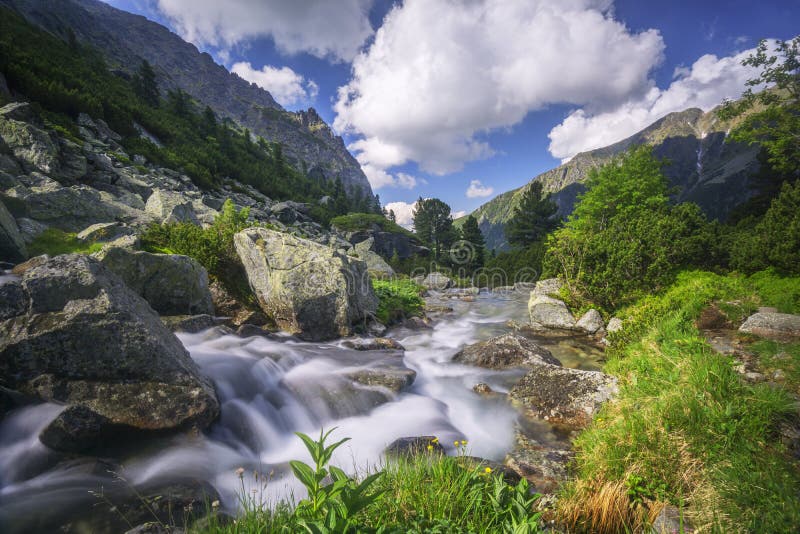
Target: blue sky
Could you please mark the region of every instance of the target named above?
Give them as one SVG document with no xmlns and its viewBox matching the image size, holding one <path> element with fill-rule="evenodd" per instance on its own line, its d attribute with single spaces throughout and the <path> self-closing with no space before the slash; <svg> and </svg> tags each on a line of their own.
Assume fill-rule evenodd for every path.
<svg viewBox="0 0 800 534">
<path fill-rule="evenodd" d="M 470 211 L 497 194 L 519 186 L 578 152 L 616 142 L 670 111 L 694 107 L 709 109 L 726 97 L 736 97 L 752 73 L 739 62 L 761 37 L 791 39 L 800 27 L 800 0 L 745 2 L 601 0 L 480 0 L 468 3 L 440 0 L 373 1 L 277 0 L 105 0 L 112 5 L 158 21 L 211 54 L 224 66 L 269 89 L 290 111 L 313 106 L 329 124 L 334 124 L 360 161 L 382 202 L 405 214 L 417 197 L 440 197 L 456 211 Z"/>
</svg>

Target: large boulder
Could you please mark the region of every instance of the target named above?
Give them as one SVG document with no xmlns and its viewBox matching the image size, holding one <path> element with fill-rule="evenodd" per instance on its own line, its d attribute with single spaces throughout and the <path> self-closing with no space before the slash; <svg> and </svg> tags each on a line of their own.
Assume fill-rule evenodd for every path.
<svg viewBox="0 0 800 534">
<path fill-rule="evenodd" d="M 186 196 L 176 192 L 158 189 L 154 191 L 147 200 L 145 207 L 145 211 L 154 217 L 161 223 L 188 222 L 194 224 L 201 225 L 192 203 Z"/>
<path fill-rule="evenodd" d="M 395 272 L 393 268 L 377 253 L 372 250 L 374 238 L 368 239 L 353 246 L 353 251 L 357 257 L 366 262 L 368 271 L 377 275 L 385 277 L 389 277 L 394 276 Z"/>
<path fill-rule="evenodd" d="M 365 320 L 377 310 L 377 298 L 373 291 L 365 263 L 340 253 L 326 246 L 291 235 L 263 228 L 250 228 L 234 235 L 235 248 L 245 268 L 249 282 L 263 310 L 282 328 L 304 339 L 321 340 L 351 335 L 354 323 Z"/>
<path fill-rule="evenodd" d="M 0 108 L 0 136 L 13 154 L 27 172 L 38 171 L 48 174 L 61 181 L 72 182 L 86 174 L 87 170 L 86 160 L 78 146 L 67 140 L 59 140 L 44 130 L 34 125 L 37 119 L 28 102 L 14 102 Z"/>
<path fill-rule="evenodd" d="M 157 254 L 141 251 L 135 251 L 119 247 L 107 247 L 95 256 L 108 268 L 120 277 L 127 286 L 145 299 L 155 311 L 162 315 L 193 315 L 202 314 L 213 315 L 214 311 L 207 273 L 204 267 L 194 259 L 184 255 Z"/>
<path fill-rule="evenodd" d="M 618 392 L 617 379 L 600 372 L 571 369 L 553 365 L 536 365 L 510 390 L 509 397 L 523 409 L 528 416 L 546 420 L 572 428 L 580 428 L 588 424 L 593 416 L 607 400 L 611 399 Z"/>
<path fill-rule="evenodd" d="M 499 369 L 534 364 L 548 364 L 560 366 L 560 362 L 547 350 L 526 337 L 513 333 L 508 333 L 488 340 L 475 343 L 464 348 L 453 357 L 454 362 L 478 366 L 493 369 Z"/>
<path fill-rule="evenodd" d="M 27 252 L 24 241 L 14 218 L 6 208 L 2 201 L 0 201 L 0 261 L 5 261 L 13 263 L 17 263 L 23 261 L 27 258 Z"/>
<path fill-rule="evenodd" d="M 780 340 L 786 340 L 800 337 L 800 315 L 796 315 L 773 312 L 761 312 L 761 311 L 749 316 L 739 329 L 740 332 L 751 334 L 766 338 Z"/>
<path fill-rule="evenodd" d="M 532 294 L 544 296 L 558 295 L 564 283 L 558 278 L 551 278 L 549 279 L 543 279 L 536 282 L 532 290 Z M 518 290 L 523 288 L 518 287 L 515 283 L 515 286 Z"/>
<path fill-rule="evenodd" d="M 543 329 L 555 329 L 572 330 L 576 328 L 576 323 L 575 319 L 563 301 L 545 295 L 537 294 L 535 290 L 531 292 L 528 306 L 531 324 L 534 328 Z"/>
<path fill-rule="evenodd" d="M 5 304 L 0 311 L 0 385 L 43 400 L 83 406 L 87 409 L 65 411 L 49 433 L 52 442 L 70 451 L 91 442 L 91 434 L 103 435 L 108 425 L 133 431 L 163 431 L 191 427 L 205 427 L 218 415 L 219 404 L 212 384 L 200 371 L 178 339 L 164 327 L 146 301 L 124 285 L 121 279 L 94 258 L 73 254 L 54 257 L 25 271 L 19 279 L 0 285 Z M 80 444 L 67 441 L 70 433 L 75 433 Z"/>
<path fill-rule="evenodd" d="M 576 324 L 577 328 L 582 330 L 589 334 L 594 334 L 604 329 L 604 323 L 601 314 L 596 309 L 590 309 L 583 314 Z"/>
</svg>

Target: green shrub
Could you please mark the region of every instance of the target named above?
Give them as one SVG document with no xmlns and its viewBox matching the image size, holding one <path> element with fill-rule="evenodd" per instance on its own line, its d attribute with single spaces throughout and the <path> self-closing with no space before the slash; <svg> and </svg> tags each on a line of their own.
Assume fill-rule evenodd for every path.
<svg viewBox="0 0 800 534">
<path fill-rule="evenodd" d="M 378 320 L 387 325 L 400 321 L 411 316 L 420 315 L 424 306 L 424 302 L 420 295 L 423 288 L 410 280 L 406 279 L 378 280 L 372 279 L 373 288 L 379 300 L 378 308 L 376 314 Z"/>
<path fill-rule="evenodd" d="M 709 224 L 697 205 L 684 203 L 673 207 L 668 203 L 666 180 L 661 171 L 662 163 L 653 157 L 651 147 L 640 147 L 590 173 L 586 193 L 582 195 L 567 223 L 548 238 L 545 265 L 545 274 L 561 276 L 570 289 L 610 312 L 649 292 L 657 291 L 669 285 L 680 268 L 688 266 L 712 266 L 719 262 L 717 227 Z"/>
<path fill-rule="evenodd" d="M 248 227 L 249 207 L 238 211 L 229 198 L 224 204 L 220 213 L 210 227 L 205 228 L 189 223 L 173 223 L 161 225 L 155 224 L 150 226 L 141 237 L 143 249 L 156 253 L 179 254 L 189 256 L 199 261 L 206 269 L 212 277 L 220 281 L 231 293 L 247 302 L 251 302 L 252 298 L 241 262 L 234 248 L 233 238 L 234 234 Z"/>
<path fill-rule="evenodd" d="M 27 247 L 30 256 L 35 256 L 43 254 L 47 254 L 51 256 L 74 253 L 90 254 L 98 251 L 102 248 L 103 244 L 94 242 L 86 242 L 78 240 L 75 233 L 70 233 L 54 228 L 48 228 L 34 239 Z"/>
<path fill-rule="evenodd" d="M 416 240 L 415 234 L 391 221 L 382 215 L 371 213 L 352 213 L 335 217 L 330 220 L 331 226 L 341 231 L 350 232 L 371 230 L 373 226 L 377 226 L 381 231 L 403 234 Z"/>
<path fill-rule="evenodd" d="M 793 184 L 784 183 L 780 193 L 772 202 L 764 217 L 753 226 L 754 221 L 750 219 L 741 222 L 731 238 L 731 267 L 748 273 L 772 267 L 785 274 L 800 274 L 800 179 Z"/>
</svg>

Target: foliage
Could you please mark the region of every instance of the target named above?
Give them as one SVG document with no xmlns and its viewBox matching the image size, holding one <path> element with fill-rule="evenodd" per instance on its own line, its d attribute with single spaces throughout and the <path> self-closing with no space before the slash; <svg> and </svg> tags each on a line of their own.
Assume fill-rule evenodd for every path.
<svg viewBox="0 0 800 534">
<path fill-rule="evenodd" d="M 420 197 L 413 211 L 413 221 L 415 233 L 422 241 L 431 246 L 434 253 L 434 258 L 438 260 L 442 252 L 447 250 L 457 238 L 457 232 L 453 226 L 450 206 L 437 198 L 424 199 Z"/>
<path fill-rule="evenodd" d="M 465 267 L 470 273 L 484 266 L 485 260 L 485 240 L 483 235 L 474 216 L 470 215 L 466 219 L 461 229 L 461 239 L 471 245 L 469 253 L 465 259 L 465 263 L 459 266 Z"/>
<path fill-rule="evenodd" d="M 328 465 L 335 450 L 351 438 L 345 438 L 326 447 L 325 441 L 335 428 L 325 433 L 321 430 L 319 439 L 315 441 L 303 433 L 296 433 L 304 443 L 314 462 L 314 467 L 296 460 L 289 462 L 295 477 L 307 488 L 308 496 L 297 504 L 294 513 L 298 525 L 310 533 L 345 533 L 355 530 L 353 522 L 359 512 L 379 500 L 384 491 L 369 491 L 381 476 L 381 472 L 374 473 L 359 481 L 351 478 L 340 468 Z M 331 482 L 323 483 L 329 475 Z"/>
<path fill-rule="evenodd" d="M 716 226 L 709 224 L 697 205 L 691 204 L 669 205 L 666 180 L 661 172 L 661 163 L 653 157 L 651 148 L 643 146 L 633 149 L 625 155 L 591 172 L 586 189 L 565 226 L 549 236 L 544 271 L 563 277 L 569 288 L 610 311 L 647 292 L 656 291 L 668 285 L 680 267 L 692 265 L 712 265 L 718 260 Z"/>
<path fill-rule="evenodd" d="M 424 302 L 420 296 L 424 288 L 407 279 L 378 280 L 373 278 L 372 284 L 379 301 L 376 315 L 379 321 L 387 325 L 397 322 L 412 316 L 420 315 L 424 306 Z"/>
<path fill-rule="evenodd" d="M 74 253 L 89 254 L 99 251 L 103 247 L 103 243 L 80 241 L 75 233 L 70 233 L 54 228 L 48 228 L 38 235 L 27 247 L 28 252 L 31 257 L 43 254 L 47 254 L 51 256 Z"/>
<path fill-rule="evenodd" d="M 151 65 L 144 59 L 133 80 L 133 88 L 137 95 L 146 103 L 152 107 L 158 107 L 160 98 L 155 72 Z"/>
<path fill-rule="evenodd" d="M 157 253 L 180 254 L 195 258 L 203 265 L 212 277 L 220 281 L 230 292 L 246 301 L 252 300 L 252 296 L 247 288 L 246 277 L 240 260 L 234 248 L 233 238 L 234 234 L 248 227 L 249 208 L 244 208 L 238 211 L 232 201 L 227 199 L 211 227 L 203 228 L 188 222 L 151 225 L 141 237 L 142 246 L 146 250 Z"/>
<path fill-rule="evenodd" d="M 601 488 L 619 481 L 629 492 L 631 506 L 658 506 L 656 501 L 688 506 L 687 515 L 700 531 L 792 532 L 800 519 L 800 500 L 795 492 L 800 476 L 773 432 L 773 424 L 792 411 L 791 400 L 784 390 L 761 384 L 751 385 L 741 380 L 730 358 L 712 351 L 693 323 L 705 307 L 714 302 L 726 302 L 741 309 L 730 312 L 741 318 L 759 305 L 774 302 L 758 288 L 794 287 L 798 293 L 798 279 L 782 279 L 767 273 L 751 279 L 700 272 L 681 273 L 675 284 L 661 296 L 648 296 L 623 312 L 624 330 L 613 336 L 605 370 L 619 378 L 621 390 L 617 401 L 606 405 L 590 427 L 576 439 L 578 481 L 565 495 L 562 507 L 582 510 L 576 526 L 593 524 L 592 514 L 601 513 L 587 504 L 589 497 L 575 486 Z"/>
<path fill-rule="evenodd" d="M 179 90 L 170 92 L 165 101 L 157 101 L 158 93 L 154 73 L 144 63 L 131 81 L 112 74 L 99 51 L 77 43 L 69 47 L 56 36 L 35 28 L 10 9 L 0 7 L 0 70 L 12 90 L 23 94 L 43 108 L 54 123 L 69 131 L 77 132 L 75 121 L 80 113 L 104 120 L 123 137 L 122 144 L 130 154 L 142 154 L 153 163 L 185 172 L 200 188 L 218 187 L 227 177 L 251 185 L 271 198 L 315 202 L 326 194 L 336 198 L 336 184 L 313 179 L 289 165 L 280 146 L 252 136 L 246 131 L 241 131 L 229 120 L 217 122 L 212 113 L 199 109 L 190 96 Z M 365 196 L 354 191 L 349 195 L 340 187 L 338 202 L 329 207 L 317 206 L 316 213 L 321 220 L 346 212 L 364 203 Z M 141 136 L 137 128 L 142 128 L 159 139 L 161 147 Z"/>
<path fill-rule="evenodd" d="M 800 129 L 800 35 L 789 41 L 777 41 L 772 55 L 768 41 L 762 40 L 754 53 L 742 61 L 743 65 L 759 69 L 759 75 L 747 82 L 748 88 L 738 102 L 726 101 L 719 115 L 725 120 L 744 116 L 743 121 L 732 131 L 731 138 L 737 141 L 760 144 L 767 151 L 769 164 L 778 172 L 789 174 L 796 178 L 800 175 L 800 140 L 796 134 Z M 752 89 L 765 87 L 769 89 L 756 92 Z"/>
<path fill-rule="evenodd" d="M 408 230 L 391 221 L 382 215 L 373 213 L 350 213 L 348 214 L 335 217 L 330 220 L 331 227 L 345 232 L 366 231 L 371 230 L 373 226 L 376 226 L 382 231 L 401 234 L 416 239 L 416 236 Z"/>
<path fill-rule="evenodd" d="M 559 222 L 555 217 L 558 208 L 555 203 L 550 200 L 550 194 L 543 195 L 543 187 L 541 182 L 534 181 L 524 193 L 511 218 L 505 226 L 505 233 L 510 244 L 515 247 L 526 248 L 536 243 L 542 242 L 548 234 L 558 226 Z"/>
<path fill-rule="evenodd" d="M 499 253 L 488 259 L 482 272 L 488 281 L 487 285 L 491 287 L 499 286 L 512 285 L 517 282 L 532 282 L 537 280 L 540 276 L 542 268 L 542 259 L 545 253 L 545 247 L 543 243 L 539 242 L 524 248 Z"/>
<path fill-rule="evenodd" d="M 338 468 L 328 465 L 332 452 L 347 439 L 326 446 L 325 442 L 330 433 L 322 433 L 317 441 L 299 433 L 314 462 L 314 466 L 295 461 L 290 462 L 293 473 L 308 489 L 308 497 L 300 501 L 294 509 L 285 500 L 270 508 L 251 497 L 240 497 L 245 514 L 231 522 L 222 523 L 214 512 L 191 531 L 206 534 L 259 534 L 302 531 L 316 533 L 378 532 L 387 534 L 428 533 L 456 534 L 461 532 L 531 534 L 540 532 L 540 515 L 531 510 L 537 497 L 524 479 L 515 486 L 507 484 L 502 477 L 466 456 L 466 445 L 460 446 L 457 458 L 434 453 L 398 458 L 379 470 L 360 479 L 351 478 Z M 247 493 L 242 483 L 241 494 Z"/>
<path fill-rule="evenodd" d="M 800 274 L 800 180 L 792 184 L 784 183 L 780 193 L 772 202 L 764 217 L 754 225 L 751 219 L 744 220 L 731 238 L 730 263 L 732 268 L 749 273 L 770 267 L 787 274 Z"/>
</svg>

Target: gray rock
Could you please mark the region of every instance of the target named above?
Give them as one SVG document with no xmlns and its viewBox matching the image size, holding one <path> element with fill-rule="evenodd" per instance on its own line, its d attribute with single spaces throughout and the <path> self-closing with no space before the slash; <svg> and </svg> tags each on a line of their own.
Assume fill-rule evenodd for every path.
<svg viewBox="0 0 800 534">
<path fill-rule="evenodd" d="M 40 434 L 39 439 L 45 445 L 55 450 L 73 453 L 87 452 L 93 449 L 100 450 L 109 448 L 124 431 L 125 426 L 116 425 L 108 418 L 83 405 L 74 405 L 68 407 L 55 418 Z"/>
<path fill-rule="evenodd" d="M 21 234 L 14 218 L 6 208 L 2 201 L 0 201 L 0 261 L 5 261 L 13 263 L 17 263 L 25 260 L 28 255 L 24 240 Z"/>
<path fill-rule="evenodd" d="M 86 242 L 106 242 L 113 241 L 120 237 L 135 234 L 135 229 L 118 222 L 107 222 L 105 223 L 97 223 L 86 228 L 77 234 L 77 239 Z"/>
<path fill-rule="evenodd" d="M 594 309 L 590 309 L 576 322 L 576 327 L 590 334 L 594 334 L 604 328 L 604 323 L 602 317 L 598 311 Z"/>
<path fill-rule="evenodd" d="M 93 258 L 76 254 L 55 257 L 24 272 L 20 283 L 26 299 L 23 312 L 0 322 L 0 374 L 8 387 L 43 400 L 82 405 L 116 425 L 139 431 L 163 431 L 194 426 L 205 427 L 218 415 L 219 406 L 213 386 L 201 373 L 177 338 L 164 327 L 147 303 L 124 285 L 121 279 Z"/>
<path fill-rule="evenodd" d="M 453 286 L 454 282 L 444 274 L 437 272 L 430 273 L 422 280 L 421 285 L 430 290 L 444 290 Z"/>
<path fill-rule="evenodd" d="M 536 365 L 510 390 L 509 397 L 523 409 L 529 416 L 574 428 L 580 428 L 588 424 L 593 416 L 605 402 L 612 398 L 618 392 L 617 379 L 600 372 L 578 370 L 551 365 Z"/>
<path fill-rule="evenodd" d="M 416 377 L 416 372 L 400 364 L 396 365 L 382 364 L 372 366 L 349 373 L 345 376 L 362 385 L 383 387 L 397 394 L 404 389 L 412 385 Z"/>
<path fill-rule="evenodd" d="M 200 225 L 192 203 L 186 196 L 176 192 L 157 189 L 150 196 L 147 200 L 145 207 L 145 211 L 153 216 L 161 223 L 182 222 L 188 222 L 193 224 Z"/>
<path fill-rule="evenodd" d="M 533 289 L 532 294 L 543 296 L 558 295 L 564 283 L 558 278 L 550 278 L 537 281 Z"/>
<path fill-rule="evenodd" d="M 620 318 L 614 317 L 609 320 L 606 329 L 608 333 L 613 333 L 622 330 L 623 326 L 623 322 Z"/>
<path fill-rule="evenodd" d="M 96 256 L 109 269 L 118 275 L 128 287 L 144 298 L 156 312 L 162 315 L 197 315 L 202 314 L 213 315 L 214 311 L 207 273 L 204 267 L 191 257 L 179 255 L 155 254 L 142 251 L 134 251 L 117 247 L 106 247 Z"/>
<path fill-rule="evenodd" d="M 11 280 L 4 283 L 0 284 L 0 321 L 12 318 L 21 315 L 25 312 L 27 305 L 27 296 L 20 280 Z"/>
<path fill-rule="evenodd" d="M 387 350 L 405 350 L 405 348 L 397 341 L 391 338 L 384 338 L 379 337 L 370 339 L 356 338 L 344 341 L 342 345 L 348 348 L 360 351 Z"/>
<path fill-rule="evenodd" d="M 746 320 L 739 329 L 740 332 L 776 340 L 785 340 L 800 337 L 800 315 L 796 315 L 770 312 L 757 312 L 746 319 Z"/>
<path fill-rule="evenodd" d="M 197 315 L 162 316 L 161 321 L 170 331 L 174 332 L 197 333 L 216 326 L 216 321 L 213 316 L 206 314 L 201 314 Z"/>
<path fill-rule="evenodd" d="M 48 228 L 48 226 L 32 219 L 22 217 L 16 219 L 20 234 L 24 243 L 27 245 L 33 242 L 38 235 Z"/>
<path fill-rule="evenodd" d="M 245 268 L 249 283 L 263 310 L 283 329 L 304 339 L 321 340 L 351 335 L 353 323 L 365 320 L 376 312 L 377 298 L 373 291 L 365 263 L 343 255 L 323 245 L 304 239 L 264 228 L 250 228 L 234 235 L 235 248 Z"/>
<path fill-rule="evenodd" d="M 374 238 L 369 239 L 353 246 L 353 251 L 358 258 L 366 262 L 368 271 L 383 277 L 390 277 L 395 275 L 394 269 L 378 254 L 370 249 L 373 244 Z"/>
<path fill-rule="evenodd" d="M 563 301 L 539 294 L 535 290 L 531 293 L 528 306 L 531 322 L 531 326 L 542 329 L 557 329 L 572 330 L 576 328 L 576 323 L 574 318 Z"/>
<path fill-rule="evenodd" d="M 521 430 L 517 429 L 515 446 L 505 459 L 505 464 L 520 476 L 526 478 L 533 486 L 536 492 L 547 494 L 553 493 L 569 478 L 568 465 L 574 457 L 574 453 L 565 447 L 547 446 L 525 435 Z"/>
<path fill-rule="evenodd" d="M 394 441 L 384 450 L 384 454 L 388 456 L 412 456 L 420 454 L 440 453 L 444 453 L 444 448 L 439 442 L 436 436 L 417 436 L 415 437 L 402 437 Z M 433 449 L 428 449 L 429 445 Z"/>
<path fill-rule="evenodd" d="M 654 520 L 650 532 L 653 534 L 671 534 L 690 533 L 694 531 L 690 523 L 683 512 L 675 506 L 669 505 L 665 505 Z"/>
<path fill-rule="evenodd" d="M 491 369 L 499 369 L 536 364 L 548 364 L 560 366 L 561 364 L 550 352 L 529 339 L 518 334 L 508 333 L 488 340 L 475 343 L 464 348 L 453 357 L 453 362 L 483 367 Z"/>
</svg>

